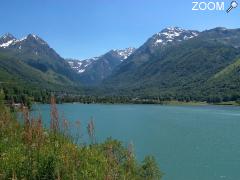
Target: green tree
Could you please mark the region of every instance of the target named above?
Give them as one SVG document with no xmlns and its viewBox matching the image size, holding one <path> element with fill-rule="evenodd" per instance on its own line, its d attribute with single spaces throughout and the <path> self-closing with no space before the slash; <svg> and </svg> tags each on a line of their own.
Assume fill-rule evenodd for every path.
<svg viewBox="0 0 240 180">
<path fill-rule="evenodd" d="M 5 96 L 4 92 L 1 88 L 0 91 L 0 105 L 2 106 L 4 104 Z"/>
<path fill-rule="evenodd" d="M 160 171 L 155 159 L 153 156 L 148 156 L 143 160 L 142 165 L 140 169 L 140 175 L 142 179 L 147 180 L 159 180 L 161 179 L 163 175 Z"/>
</svg>

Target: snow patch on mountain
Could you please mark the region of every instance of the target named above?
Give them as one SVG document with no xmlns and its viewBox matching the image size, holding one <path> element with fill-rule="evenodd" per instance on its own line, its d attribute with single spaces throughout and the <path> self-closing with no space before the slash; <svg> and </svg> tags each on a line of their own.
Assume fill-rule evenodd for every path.
<svg viewBox="0 0 240 180">
<path fill-rule="evenodd" d="M 11 40 L 7 41 L 7 42 L 0 45 L 0 47 L 6 48 L 7 47 L 11 45 L 14 41 L 15 40 Z"/>
<path fill-rule="evenodd" d="M 94 57 L 94 58 L 82 60 L 72 59 L 67 59 L 67 61 L 72 69 L 76 71 L 76 72 L 80 74 L 86 71 L 87 67 L 91 65 L 91 64 L 97 60 L 98 60 L 98 57 Z"/>
<path fill-rule="evenodd" d="M 131 47 L 129 48 L 128 48 L 120 50 L 116 49 L 112 51 L 116 52 L 123 60 L 121 61 L 123 61 L 129 57 L 136 49 Z"/>
</svg>

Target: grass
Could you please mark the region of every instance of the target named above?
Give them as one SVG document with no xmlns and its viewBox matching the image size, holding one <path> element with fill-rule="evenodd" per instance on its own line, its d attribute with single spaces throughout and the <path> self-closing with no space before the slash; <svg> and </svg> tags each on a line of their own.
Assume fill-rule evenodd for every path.
<svg viewBox="0 0 240 180">
<path fill-rule="evenodd" d="M 231 64 L 215 75 L 213 78 L 214 79 L 220 78 L 228 75 L 232 73 L 232 72 L 237 70 L 238 68 L 239 70 L 240 64 L 240 59 L 238 59 L 232 64 Z"/>
<path fill-rule="evenodd" d="M 230 101 L 226 102 L 214 103 L 214 105 L 219 105 L 232 106 L 240 106 L 240 103 L 235 101 Z"/>
<path fill-rule="evenodd" d="M 202 102 L 194 101 L 185 102 L 181 101 L 176 101 L 172 100 L 174 101 L 164 101 L 163 104 L 170 105 L 189 105 L 193 106 L 206 105 L 210 105 L 206 102 Z"/>
<path fill-rule="evenodd" d="M 235 101 L 229 101 L 216 103 L 212 103 L 197 101 L 192 101 L 186 102 L 180 101 L 176 101 L 172 100 L 174 101 L 163 101 L 163 103 L 161 104 L 167 105 L 171 105 L 186 106 L 199 106 L 214 105 L 218 105 L 227 106 L 225 105 L 232 106 L 240 106 L 240 103 Z"/>
</svg>

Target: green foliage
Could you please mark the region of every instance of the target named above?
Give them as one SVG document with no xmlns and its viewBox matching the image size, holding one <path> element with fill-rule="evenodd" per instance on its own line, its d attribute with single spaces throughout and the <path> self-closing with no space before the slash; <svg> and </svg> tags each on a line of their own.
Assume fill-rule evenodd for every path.
<svg viewBox="0 0 240 180">
<path fill-rule="evenodd" d="M 236 102 L 236 103 L 240 105 L 240 100 L 239 98 Z"/>
<path fill-rule="evenodd" d="M 43 57 L 37 57 L 37 59 L 31 58 L 31 56 L 26 54 L 23 55 L 18 53 L 16 55 L 14 50 L 4 50 L 0 49 L 0 87 L 7 89 L 15 93 L 10 92 L 5 94 L 16 95 L 23 94 L 22 92 L 14 91 L 13 89 L 23 90 L 29 92 L 35 92 L 37 91 L 41 93 L 42 90 L 47 91 L 70 92 L 79 91 L 80 87 L 77 87 L 78 82 L 76 79 L 75 84 L 71 78 L 75 79 L 77 78 L 75 73 L 71 71 L 62 58 L 61 60 L 48 57 L 42 60 Z M 30 65 L 28 62 L 33 62 L 38 61 L 42 64 L 49 62 L 45 64 L 48 68 L 48 70 L 43 72 L 38 68 Z M 57 71 L 58 66 L 61 66 L 61 68 Z M 58 71 L 62 70 L 63 74 Z M 66 68 L 64 72 L 64 67 Z M 54 61 L 56 65 L 54 65 Z"/>
<path fill-rule="evenodd" d="M 140 171 L 141 175 L 142 178 L 146 180 L 158 179 L 162 179 L 160 178 L 164 175 L 159 171 L 158 165 L 157 165 L 155 160 L 154 157 L 150 156 L 147 156 L 143 161 L 143 163 Z"/>
<path fill-rule="evenodd" d="M 1 89 L 0 90 L 0 109 L 2 107 L 4 103 L 5 97 L 4 91 Z"/>
<path fill-rule="evenodd" d="M 73 144 L 71 139 L 63 134 L 68 129 L 66 124 L 63 125 L 62 130 L 52 127 L 48 130 L 42 127 L 42 121 L 41 117 L 34 118 L 29 116 L 29 112 L 25 109 L 22 110 L 24 124 L 20 125 L 14 116 L 10 113 L 9 109 L 5 107 L 0 109 L 0 179 L 41 179 L 45 180 L 64 179 L 85 179 L 92 180 L 101 179 L 112 180 L 116 179 L 137 180 L 154 180 L 161 179 L 161 174 L 155 161 L 153 158 L 146 158 L 142 164 L 137 162 L 131 149 L 123 146 L 121 142 L 112 139 L 108 139 L 104 142 L 91 144 L 90 142 L 85 143 L 81 143 L 81 145 Z M 61 124 L 58 118 L 56 109 L 52 108 L 51 114 L 56 115 L 53 120 L 55 124 Z M 55 107 L 54 103 L 51 107 Z"/>
</svg>

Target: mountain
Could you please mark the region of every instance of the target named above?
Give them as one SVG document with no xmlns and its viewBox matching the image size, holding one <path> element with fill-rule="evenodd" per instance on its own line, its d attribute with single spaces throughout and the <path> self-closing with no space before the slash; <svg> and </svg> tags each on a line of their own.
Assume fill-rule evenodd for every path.
<svg viewBox="0 0 240 180">
<path fill-rule="evenodd" d="M 169 27 L 171 28 L 166 28 L 164 29 L 160 32 L 152 36 L 141 48 L 141 49 L 145 49 L 147 48 L 152 49 L 160 47 L 165 47 L 163 46 L 169 45 L 193 38 L 199 35 L 199 32 L 197 31 L 189 30 L 185 30 L 181 28 L 177 27 Z"/>
<path fill-rule="evenodd" d="M 151 37 L 141 46 L 137 49 L 135 51 L 129 58 L 114 70 L 114 77 L 116 77 L 118 73 L 121 76 L 126 72 L 134 71 L 136 69 L 141 65 L 152 59 L 153 56 L 158 56 L 158 52 L 164 51 L 166 49 L 173 46 L 174 45 L 180 44 L 183 42 L 198 36 L 200 32 L 193 30 L 185 30 L 181 28 L 177 27 L 170 27 L 164 29 L 158 33 L 157 33 Z"/>
<path fill-rule="evenodd" d="M 17 39 L 12 35 L 8 33 L 0 38 L 0 66 L 2 70 L 1 73 L 8 74 L 8 77 L 4 76 L 1 80 L 5 83 L 4 79 L 19 79 L 15 82 L 23 82 L 32 84 L 37 85 L 41 85 L 42 87 L 46 87 L 58 85 L 63 86 L 71 85 L 71 86 L 79 84 L 79 78 L 78 74 L 74 72 L 66 61 L 62 58 L 43 40 L 39 37 L 33 34 L 29 34 L 29 35 L 21 39 Z"/>
<path fill-rule="evenodd" d="M 84 60 L 67 60 L 70 65 L 76 72 L 80 74 L 80 78 L 81 82 L 82 83 L 88 86 L 91 85 L 96 85 L 102 82 L 105 78 L 109 77 L 114 69 L 131 55 L 135 50 L 134 48 L 125 48 L 127 49 L 119 50 L 112 50 L 101 56 L 90 59 Z"/>
<path fill-rule="evenodd" d="M 16 38 L 12 35 L 9 33 L 7 33 L 1 37 L 0 38 L 0 47 L 5 47 L 9 46 L 12 42 L 16 40 Z"/>
<path fill-rule="evenodd" d="M 94 57 L 94 58 L 82 60 L 74 59 L 66 59 L 66 60 L 69 64 L 72 69 L 79 74 L 84 73 L 89 65 L 90 65 L 95 61 L 99 59 L 99 57 Z"/>
<path fill-rule="evenodd" d="M 175 98 L 194 98 L 198 100 L 205 100 L 210 94 L 214 96 L 226 96 L 230 88 L 235 88 L 235 93 L 235 94 L 239 94 L 236 90 L 240 90 L 240 87 L 230 78 L 225 77 L 232 86 L 225 86 L 223 91 L 212 87 L 213 82 L 212 78 L 229 66 L 235 63 L 240 54 L 240 38 L 240 29 L 235 29 L 217 28 L 200 32 L 188 30 L 184 30 L 180 28 L 167 28 L 158 33 L 153 36 L 130 56 L 127 60 L 118 66 L 114 71 L 110 77 L 103 81 L 102 86 L 105 92 L 111 94 L 127 94 L 137 96 L 161 96 Z M 222 81 L 215 79 L 214 83 L 220 87 Z M 236 72 L 233 76 L 237 76 Z M 211 86 L 211 92 L 209 89 Z"/>
</svg>

